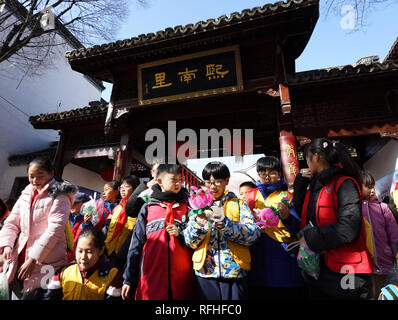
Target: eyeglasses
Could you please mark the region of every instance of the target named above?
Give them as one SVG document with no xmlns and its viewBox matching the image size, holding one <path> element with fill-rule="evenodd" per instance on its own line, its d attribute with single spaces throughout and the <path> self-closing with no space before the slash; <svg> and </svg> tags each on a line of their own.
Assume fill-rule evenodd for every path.
<svg viewBox="0 0 398 320">
<path fill-rule="evenodd" d="M 263 178 L 267 177 L 267 176 L 271 178 L 273 178 L 277 176 L 278 172 L 274 171 L 272 171 L 268 173 L 264 171 L 260 171 L 259 173 L 258 171 L 258 175 Z"/>
<path fill-rule="evenodd" d="M 128 189 L 132 188 L 132 186 L 130 185 L 125 186 L 127 185 L 121 185 L 119 188 L 119 190 L 125 189 L 123 190 Z"/>
<path fill-rule="evenodd" d="M 220 186 L 222 184 L 224 180 L 216 180 L 212 181 L 208 180 L 205 180 L 204 182 L 206 186 L 211 186 L 213 184 L 216 186 Z"/>
</svg>

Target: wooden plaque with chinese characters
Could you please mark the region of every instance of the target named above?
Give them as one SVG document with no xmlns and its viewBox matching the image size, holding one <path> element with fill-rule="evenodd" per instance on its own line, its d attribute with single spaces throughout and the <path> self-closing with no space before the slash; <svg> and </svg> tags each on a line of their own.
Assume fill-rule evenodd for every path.
<svg viewBox="0 0 398 320">
<path fill-rule="evenodd" d="M 197 97 L 243 90 L 239 46 L 230 46 L 224 48 L 206 51 L 138 65 L 138 95 L 139 105 L 143 105 Z"/>
</svg>

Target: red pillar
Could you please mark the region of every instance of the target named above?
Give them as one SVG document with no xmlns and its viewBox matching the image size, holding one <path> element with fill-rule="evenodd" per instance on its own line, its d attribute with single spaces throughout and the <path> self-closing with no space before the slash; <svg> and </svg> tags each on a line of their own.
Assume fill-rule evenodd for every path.
<svg viewBox="0 0 398 320">
<path fill-rule="evenodd" d="M 128 151 L 127 150 L 121 151 L 123 150 L 119 150 L 116 155 L 114 170 L 113 176 L 113 180 L 115 180 L 119 181 L 124 177 L 126 168 L 127 168 L 128 155 Z"/>
<path fill-rule="evenodd" d="M 291 135 L 282 135 L 279 139 L 280 142 L 281 160 L 283 175 L 288 186 L 292 185 L 296 176 L 300 170 L 297 153 L 296 141 L 295 136 Z"/>
</svg>

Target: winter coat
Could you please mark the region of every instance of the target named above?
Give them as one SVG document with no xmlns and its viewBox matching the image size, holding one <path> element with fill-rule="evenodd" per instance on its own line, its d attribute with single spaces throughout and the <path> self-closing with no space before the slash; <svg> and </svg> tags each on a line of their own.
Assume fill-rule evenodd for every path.
<svg viewBox="0 0 398 320">
<path fill-rule="evenodd" d="M 337 174 L 341 173 L 341 169 L 337 167 L 330 167 L 319 174 L 315 175 L 310 184 L 310 197 L 305 224 L 311 222 L 315 227 L 305 232 L 304 236 L 308 245 L 313 251 L 318 252 L 327 251 L 352 242 L 360 236 L 362 226 L 361 199 L 357 187 L 353 181 L 349 180 L 344 181 L 337 192 L 338 200 L 338 210 L 337 214 L 338 218 L 338 222 L 320 227 L 319 228 L 316 217 L 316 206 L 319 194 L 321 190 L 328 182 L 332 178 Z M 294 184 L 294 207 L 301 217 L 306 190 L 309 180 L 297 174 Z"/>
<path fill-rule="evenodd" d="M 398 241 L 398 226 L 392 213 L 386 203 L 380 203 L 376 200 L 372 201 L 363 201 L 362 208 L 362 212 L 365 219 L 370 223 L 372 232 L 366 235 L 372 240 L 373 254 L 375 264 L 375 268 L 374 272 L 381 274 L 388 274 L 394 260 L 394 247 Z"/>
<path fill-rule="evenodd" d="M 248 247 L 254 243 L 260 235 L 260 228 L 255 224 L 253 216 L 246 202 L 239 201 L 235 194 L 226 190 L 221 201 L 214 201 L 212 206 L 224 207 L 225 220 L 225 224 L 223 228 L 219 229 L 213 224 L 209 227 L 207 223 L 203 226 L 196 221 L 196 216 L 192 215 L 189 219 L 188 227 L 184 230 L 185 243 L 197 251 L 201 249 L 204 242 L 207 244 L 205 260 L 200 270 L 195 270 L 196 275 L 203 278 L 220 278 L 231 279 L 247 277 L 250 267 L 250 255 Z M 230 241 L 242 247 L 235 254 L 236 258 L 245 257 L 244 262 L 248 263 L 248 268 L 245 269 L 240 266 L 238 261 L 234 260 L 234 255 L 229 245 Z M 227 217 L 237 216 L 237 222 Z M 230 208 L 231 212 L 225 212 L 226 208 Z"/>
<path fill-rule="evenodd" d="M 8 246 L 13 249 L 13 254 L 9 279 L 9 283 L 11 283 L 16 273 L 18 265 L 18 256 L 26 246 L 25 257 L 25 262 L 29 258 L 35 259 L 36 263 L 30 276 L 24 280 L 24 287 L 23 292 L 27 292 L 41 287 L 41 279 L 48 276 L 49 266 L 55 272 L 67 263 L 67 249 L 65 231 L 65 226 L 67 222 L 71 207 L 71 197 L 66 194 L 56 194 L 53 198 L 49 193 L 49 188 L 57 183 L 53 178 L 37 195 L 32 204 L 32 198 L 34 190 L 33 186 L 30 184 L 23 190 L 4 226 L 0 232 L 0 249 Z"/>
<path fill-rule="evenodd" d="M 167 202 L 170 206 L 171 201 L 164 202 L 152 197 L 141 209 L 134 229 L 132 235 L 130 247 L 128 253 L 126 267 L 123 276 L 125 284 L 132 286 L 132 293 L 136 288 L 135 300 L 165 300 L 170 299 L 179 300 L 194 299 L 194 281 L 191 257 L 192 253 L 189 248 L 185 246 L 184 240 L 181 234 L 186 224 L 188 212 L 187 204 L 184 202 L 177 202 L 172 205 L 173 216 L 173 220 L 179 231 L 180 235 L 176 237 L 170 236 L 166 230 Z"/>
<path fill-rule="evenodd" d="M 291 253 L 287 251 L 287 244 L 295 240 L 295 234 L 299 231 L 300 219 L 297 214 L 292 206 L 288 219 L 280 220 L 278 227 L 263 229 L 260 237 L 251 248 L 252 264 L 251 270 L 249 274 L 249 284 L 258 287 L 299 287 L 303 285 L 303 281 L 301 275 L 301 270 L 297 263 L 295 254 Z M 277 206 L 281 199 L 290 194 L 287 190 L 282 190 L 274 191 L 265 198 L 258 189 L 253 189 L 249 191 L 255 196 L 252 196 L 255 200 L 252 205 L 248 200 L 249 208 L 253 205 L 253 208 L 262 209 L 266 206 Z"/>
</svg>

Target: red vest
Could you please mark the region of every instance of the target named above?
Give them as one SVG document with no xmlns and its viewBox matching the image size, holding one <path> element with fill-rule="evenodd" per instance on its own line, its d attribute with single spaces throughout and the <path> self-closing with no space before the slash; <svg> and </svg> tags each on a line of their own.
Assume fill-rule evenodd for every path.
<svg viewBox="0 0 398 320">
<path fill-rule="evenodd" d="M 185 300 L 193 299 L 195 290 L 194 283 L 192 263 L 192 254 L 189 248 L 180 244 L 179 240 L 174 236 L 169 236 L 165 228 L 166 209 L 158 204 L 148 204 L 147 208 L 146 241 L 142 251 L 140 267 L 140 276 L 135 298 L 137 300 L 168 300 L 168 294 L 169 280 L 174 300 Z M 178 207 L 174 208 L 172 213 L 171 221 L 174 220 L 174 224 L 188 220 L 188 209 L 186 204 L 180 203 Z"/>
<path fill-rule="evenodd" d="M 348 266 L 352 267 L 355 273 L 373 273 L 373 264 L 372 259 L 366 245 L 366 238 L 365 225 L 362 216 L 362 228 L 360 236 L 352 242 L 330 250 L 326 252 L 325 257 L 326 266 L 337 273 L 345 273 L 342 269 L 343 266 Z M 338 219 L 337 214 L 337 191 L 342 183 L 346 180 L 350 179 L 355 182 L 361 195 L 359 184 L 353 179 L 346 176 L 337 175 L 330 180 L 321 190 L 318 197 L 316 205 L 316 220 L 318 226 L 322 226 L 336 223 Z M 307 213 L 310 196 L 310 190 L 307 190 L 303 207 L 301 221 L 301 229 L 304 228 L 307 222 Z"/>
</svg>

